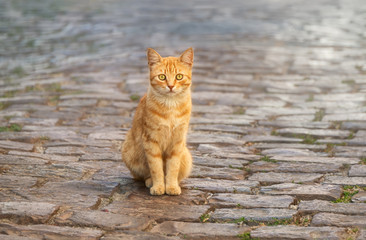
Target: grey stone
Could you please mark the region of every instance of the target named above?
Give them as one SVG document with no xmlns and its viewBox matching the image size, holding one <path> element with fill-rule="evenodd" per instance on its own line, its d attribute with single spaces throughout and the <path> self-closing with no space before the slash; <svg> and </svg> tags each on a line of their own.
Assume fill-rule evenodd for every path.
<svg viewBox="0 0 366 240">
<path fill-rule="evenodd" d="M 366 203 L 335 203 L 324 201 L 318 200 L 314 200 L 312 201 L 301 201 L 299 205 L 299 212 L 306 213 L 304 214 L 323 212 L 333 213 L 337 213 L 351 215 L 366 215 Z"/>
<path fill-rule="evenodd" d="M 199 132 L 195 132 L 188 135 L 188 139 L 187 142 L 191 144 L 198 144 L 211 143 L 215 144 L 220 143 L 230 144 L 237 145 L 241 145 L 246 142 L 239 140 L 237 136 L 230 134 L 216 134 Z"/>
<path fill-rule="evenodd" d="M 95 229 L 86 228 L 68 227 L 64 227 L 48 225 L 17 225 L 4 223 L 0 223 L 0 231 L 5 234 L 12 236 L 20 235 L 22 236 L 34 238 L 39 239 L 51 239 L 72 240 L 76 240 L 80 239 L 93 240 L 99 239 L 102 236 L 103 232 L 99 230 Z"/>
<path fill-rule="evenodd" d="M 334 176 L 325 176 L 324 183 L 342 185 L 351 185 L 366 186 L 366 178 L 364 177 L 352 177 Z"/>
<path fill-rule="evenodd" d="M 312 226 L 327 226 L 348 227 L 353 227 L 357 226 L 358 227 L 365 228 L 366 226 L 366 216 L 364 215 L 360 216 L 356 215 L 348 215 L 329 213 L 318 213 L 313 216 L 312 221 Z"/>
<path fill-rule="evenodd" d="M 225 223 L 222 224 L 218 223 L 200 223 L 178 222 L 167 221 L 152 228 L 151 232 L 155 233 L 166 234 L 164 235 L 174 236 L 181 235 L 193 237 L 199 237 L 203 238 L 212 236 L 218 238 L 235 237 L 240 234 L 249 230 L 251 228 L 244 226 L 239 226 L 235 224 L 231 224 Z"/>
<path fill-rule="evenodd" d="M 272 159 L 280 161 L 300 162 L 316 163 L 343 164 L 355 164 L 359 163 L 360 160 L 356 158 L 352 158 L 334 157 L 322 157 L 302 156 L 286 156 L 276 155 L 271 157 Z"/>
<path fill-rule="evenodd" d="M 32 157 L 23 156 L 5 155 L 1 155 L 0 153 L 0 164 L 13 165 L 36 165 L 40 164 L 40 165 L 48 163 L 48 161 L 46 160 L 41 159 Z"/>
<path fill-rule="evenodd" d="M 284 129 L 279 129 L 278 128 L 277 133 L 286 135 L 287 134 L 291 135 L 294 134 L 309 135 L 321 137 L 331 137 L 346 138 L 349 136 L 350 132 L 345 130 L 325 129 L 315 129 L 297 128 L 282 128 Z"/>
<path fill-rule="evenodd" d="M 265 208 L 242 209 L 230 209 L 223 208 L 219 209 L 216 209 L 214 213 L 211 214 L 212 219 L 217 220 L 225 220 L 223 221 L 234 220 L 244 218 L 247 220 L 252 220 L 262 222 L 270 222 L 276 219 L 291 219 L 296 212 L 296 210 L 287 209 Z"/>
<path fill-rule="evenodd" d="M 228 168 L 217 168 L 201 166 L 194 166 L 190 176 L 194 178 L 194 177 L 203 178 L 207 178 L 220 179 L 237 180 L 244 179 L 244 172 L 243 170 Z"/>
<path fill-rule="evenodd" d="M 335 227 L 306 227 L 286 225 L 278 226 L 267 226 L 261 227 L 251 231 L 251 237 L 266 240 L 279 239 L 277 240 L 284 239 L 302 239 L 306 240 L 321 239 L 338 240 L 344 238 L 344 229 Z"/>
<path fill-rule="evenodd" d="M 125 132 L 117 131 L 113 131 L 107 132 L 109 131 L 105 131 L 101 132 L 96 132 L 89 134 L 88 138 L 94 140 L 124 140 L 125 138 Z"/>
<path fill-rule="evenodd" d="M 55 219 L 55 222 L 63 225 L 91 227 L 96 227 L 108 230 L 144 230 L 148 228 L 153 221 L 146 217 L 139 217 L 133 216 L 133 217 L 121 214 L 116 214 L 107 212 L 88 210 L 90 211 L 75 211 L 63 213 L 63 215 L 59 216 Z"/>
<path fill-rule="evenodd" d="M 316 182 L 320 180 L 323 176 L 322 174 L 308 173 L 278 173 L 271 172 L 267 173 L 255 173 L 247 179 L 250 179 L 248 180 L 258 181 L 262 183 L 281 183 L 288 182 L 303 183 Z"/>
<path fill-rule="evenodd" d="M 366 203 L 366 192 L 362 191 L 363 192 L 360 192 L 356 194 L 352 197 L 352 202 L 359 203 Z"/>
<path fill-rule="evenodd" d="M 326 185 L 322 184 L 310 185 L 304 185 L 289 183 L 285 183 L 281 184 L 274 185 L 261 187 L 260 190 L 261 193 L 272 195 L 289 195 L 294 196 L 298 199 L 302 200 L 306 200 L 319 199 L 333 201 L 339 198 L 342 192 L 340 186 L 334 185 Z"/>
<path fill-rule="evenodd" d="M 16 176 L 6 175 L 0 175 L 0 187 L 4 189 L 26 189 L 31 187 L 35 185 L 37 181 L 37 178 L 33 177 Z"/>
<path fill-rule="evenodd" d="M 294 198 L 290 196 L 275 196 L 253 195 L 239 194 L 223 193 L 216 194 L 210 199 L 210 203 L 220 206 L 235 206 L 239 205 L 245 208 L 288 208 L 293 202 Z"/>
<path fill-rule="evenodd" d="M 230 181 L 232 180 L 215 179 L 211 179 L 201 178 L 197 179 L 193 178 L 190 178 L 184 181 L 184 187 L 192 189 L 196 189 L 201 190 L 213 192 L 230 192 L 247 193 L 251 193 L 251 189 L 258 186 L 259 182 L 254 181 L 236 180 Z"/>
<path fill-rule="evenodd" d="M 102 239 L 105 240 L 122 240 L 120 239 L 127 240 L 179 240 L 182 238 L 178 237 L 170 237 L 161 235 L 157 233 L 153 233 L 140 231 L 126 231 L 122 233 L 121 232 L 113 233 L 108 233 L 104 235 Z"/>
<path fill-rule="evenodd" d="M 199 206 L 191 205 L 187 205 L 167 204 L 164 200 L 164 202 L 159 203 L 152 201 L 147 202 L 142 200 L 143 201 L 120 201 L 114 202 L 106 207 L 102 209 L 108 211 L 112 213 L 121 214 L 125 214 L 130 216 L 145 217 L 147 216 L 154 220 L 159 222 L 166 221 L 198 221 L 200 216 L 205 213 L 206 213 L 210 206 L 205 205 Z"/>
<path fill-rule="evenodd" d="M 343 165 L 341 164 L 332 164 L 312 163 L 308 163 L 286 162 L 277 162 L 275 163 L 271 162 L 259 161 L 251 164 L 247 166 L 252 172 L 270 171 L 279 172 L 292 172 L 315 173 L 324 173 L 337 172 L 341 169 Z"/>
<path fill-rule="evenodd" d="M 83 148 L 75 147 L 48 147 L 45 152 L 47 154 L 67 155 L 81 155 L 85 154 L 85 150 L 84 152 Z"/>
<path fill-rule="evenodd" d="M 103 153 L 88 153 L 81 156 L 79 160 L 82 161 L 99 160 L 117 161 L 121 161 L 121 154 L 113 152 L 107 152 Z"/>
<path fill-rule="evenodd" d="M 8 153 L 9 158 L 11 155 L 13 159 L 15 158 L 20 159 L 25 162 L 32 161 L 33 164 L 37 164 L 37 162 L 43 163 L 47 163 L 48 161 L 65 162 L 74 162 L 79 160 L 79 156 L 62 156 L 58 155 L 46 154 L 31 152 L 10 151 L 9 151 Z M 2 155 L 5 156 L 7 155 Z"/>
<path fill-rule="evenodd" d="M 28 151 L 32 151 L 33 147 L 33 144 L 19 142 L 13 141 L 1 141 L 0 139 L 0 149 L 3 148 L 1 149 L 17 150 Z"/>
<path fill-rule="evenodd" d="M 366 177 L 366 165 L 352 165 L 349 171 L 349 176 L 352 177 Z"/>
<path fill-rule="evenodd" d="M 267 149 L 262 151 L 261 154 L 263 155 L 276 156 L 274 155 L 289 156 L 316 156 L 318 155 L 314 152 L 307 149 L 300 149 L 282 148 L 277 148 L 273 149 Z"/>
<path fill-rule="evenodd" d="M 221 158 L 223 159 L 218 158 L 208 157 L 198 157 L 194 156 L 194 161 L 193 159 L 194 165 L 199 165 L 211 167 L 229 167 L 231 166 L 233 168 L 243 168 L 243 165 L 245 165 L 249 163 L 248 161 L 239 159 L 227 159 Z"/>
<path fill-rule="evenodd" d="M 56 205 L 44 202 L 0 202 L 0 218 L 2 219 L 11 217 L 12 218 L 16 218 L 18 222 L 23 223 L 29 223 L 27 222 L 36 223 L 44 223 L 48 220 L 52 213 L 54 213 L 57 208 Z"/>
</svg>

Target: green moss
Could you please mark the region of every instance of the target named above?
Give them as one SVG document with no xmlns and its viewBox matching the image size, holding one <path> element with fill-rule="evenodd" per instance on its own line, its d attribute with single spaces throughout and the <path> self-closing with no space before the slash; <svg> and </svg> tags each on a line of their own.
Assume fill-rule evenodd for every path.
<svg viewBox="0 0 366 240">
<path fill-rule="evenodd" d="M 312 94 L 310 94 L 308 98 L 307 100 L 306 98 L 306 102 L 310 102 L 314 101 L 314 95 Z"/>
<path fill-rule="evenodd" d="M 233 114 L 241 115 L 245 114 L 245 109 L 243 107 L 240 107 L 236 108 L 233 112 Z"/>
<path fill-rule="evenodd" d="M 284 225 L 288 225 L 292 223 L 292 219 L 283 219 L 273 218 L 273 219 L 265 225 L 270 226 Z"/>
<path fill-rule="evenodd" d="M 245 232 L 247 233 L 239 234 L 236 236 L 241 240 L 259 240 L 259 238 L 252 238 L 250 232 Z"/>
<path fill-rule="evenodd" d="M 229 165 L 229 168 L 233 169 L 237 169 L 242 170 L 245 168 L 241 167 L 234 167 L 231 165 Z"/>
<path fill-rule="evenodd" d="M 360 163 L 360 164 L 365 165 L 366 165 L 366 157 L 362 157 Z"/>
<path fill-rule="evenodd" d="M 306 136 L 301 136 L 302 140 L 303 139 L 302 143 L 307 144 L 315 144 L 317 140 L 316 138 L 310 135 L 304 135 Z"/>
<path fill-rule="evenodd" d="M 263 156 L 260 160 L 263 161 L 275 163 L 278 162 L 276 160 L 272 159 L 271 158 L 267 156 Z"/>
<path fill-rule="evenodd" d="M 201 220 L 199 221 L 203 223 L 209 220 L 210 219 L 210 215 L 208 214 L 202 214 L 199 219 Z"/>
<path fill-rule="evenodd" d="M 9 105 L 10 107 L 10 104 L 6 102 L 0 102 L 0 110 L 6 109 Z"/>
<path fill-rule="evenodd" d="M 323 109 L 318 110 L 315 114 L 315 116 L 313 120 L 314 121 L 322 121 L 323 118 L 325 114 L 325 110 Z"/>
<path fill-rule="evenodd" d="M 350 203 L 352 199 L 353 196 L 359 192 L 360 188 L 359 186 L 351 186 L 347 185 L 343 187 L 343 191 L 342 196 L 334 201 L 332 202 L 337 203 Z"/>
<path fill-rule="evenodd" d="M 130 99 L 133 101 L 138 101 L 140 98 L 140 96 L 136 94 L 132 94 L 134 95 L 130 95 Z"/>
<path fill-rule="evenodd" d="M 354 85 L 356 83 L 355 80 L 351 79 L 346 79 L 348 80 L 343 80 L 342 83 L 350 85 Z"/>
<path fill-rule="evenodd" d="M 3 127 L 0 127 L 0 132 L 18 132 L 22 130 L 22 127 L 20 125 L 16 124 L 11 124 L 11 125 Z"/>
<path fill-rule="evenodd" d="M 19 66 L 15 67 L 14 69 L 12 69 L 10 73 L 18 76 L 19 77 L 23 77 L 27 75 L 25 71 L 21 66 Z"/>
<path fill-rule="evenodd" d="M 354 132 L 350 132 L 350 133 L 347 138 L 348 139 L 352 139 L 354 136 Z"/>
</svg>

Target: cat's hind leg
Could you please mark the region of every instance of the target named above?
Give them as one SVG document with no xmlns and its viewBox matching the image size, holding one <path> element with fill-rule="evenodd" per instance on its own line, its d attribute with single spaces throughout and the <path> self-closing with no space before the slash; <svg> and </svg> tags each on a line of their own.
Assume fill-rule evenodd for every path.
<svg viewBox="0 0 366 240">
<path fill-rule="evenodd" d="M 192 157 L 187 147 L 184 147 L 184 150 L 181 156 L 180 163 L 180 168 L 178 178 L 178 182 L 180 183 L 183 179 L 188 177 L 191 172 L 192 166 Z"/>
</svg>

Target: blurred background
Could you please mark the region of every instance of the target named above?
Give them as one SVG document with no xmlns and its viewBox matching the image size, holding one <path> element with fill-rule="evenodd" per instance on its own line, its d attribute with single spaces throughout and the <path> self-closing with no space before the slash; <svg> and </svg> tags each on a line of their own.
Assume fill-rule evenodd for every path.
<svg viewBox="0 0 366 240">
<path fill-rule="evenodd" d="M 316 74 L 328 71 L 341 73 L 345 70 L 359 71 L 355 66 L 362 68 L 364 63 L 366 28 L 366 4 L 361 0 L 267 0 L 245 1 L 238 0 L 224 1 L 195 0 L 189 1 L 147 0 L 138 1 L 128 0 L 84 0 L 80 1 L 62 0 L 0 0 L 0 87 L 16 85 L 16 79 L 32 74 L 42 74 L 83 65 L 89 61 L 111 61 L 114 65 L 132 72 L 144 72 L 146 67 L 145 52 L 147 47 L 155 48 L 163 55 L 174 55 L 192 46 L 197 50 L 196 72 L 210 74 L 211 70 L 232 72 L 251 74 L 267 72 L 279 74 L 290 73 Z M 342 48 L 349 48 L 358 51 L 349 60 L 342 52 Z M 314 46 L 311 53 L 303 47 Z M 329 61 L 336 67 L 329 67 Z"/>
</svg>

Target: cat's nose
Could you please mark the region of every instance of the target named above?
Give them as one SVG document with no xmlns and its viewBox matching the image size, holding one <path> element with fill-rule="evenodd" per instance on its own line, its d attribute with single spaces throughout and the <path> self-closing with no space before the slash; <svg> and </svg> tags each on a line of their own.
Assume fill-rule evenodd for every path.
<svg viewBox="0 0 366 240">
<path fill-rule="evenodd" d="M 172 86 L 168 85 L 168 86 L 170 90 L 171 92 L 174 87 L 175 86 Z"/>
</svg>

